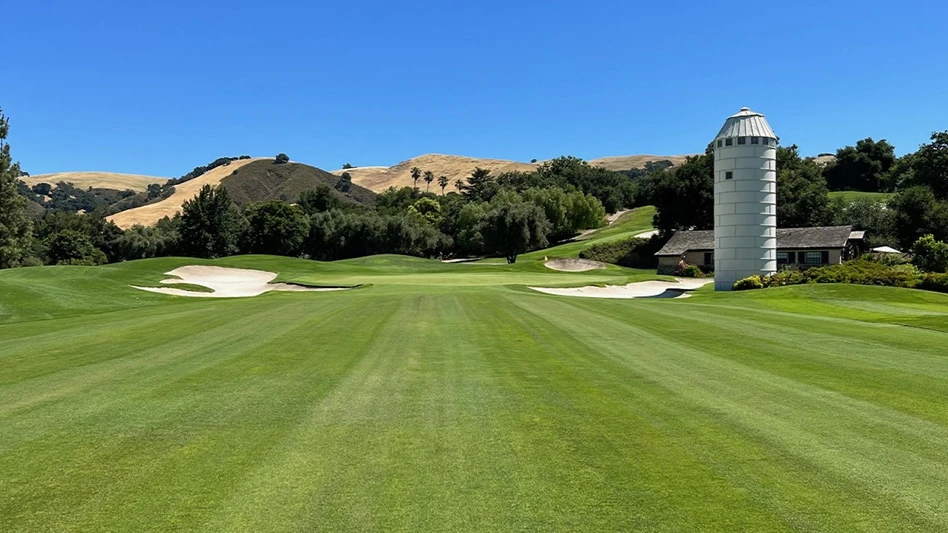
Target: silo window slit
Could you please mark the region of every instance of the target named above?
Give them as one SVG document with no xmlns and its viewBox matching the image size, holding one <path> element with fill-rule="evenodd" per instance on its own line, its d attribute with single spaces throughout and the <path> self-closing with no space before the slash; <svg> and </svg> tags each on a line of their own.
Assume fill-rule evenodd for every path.
<svg viewBox="0 0 948 533">
<path fill-rule="evenodd" d="M 725 145 L 728 146 L 732 146 L 733 143 L 731 138 L 727 138 L 726 140 L 725 138 Z"/>
<path fill-rule="evenodd" d="M 738 137 L 738 145 L 742 145 L 746 144 L 746 137 Z"/>
<path fill-rule="evenodd" d="M 717 142 L 717 147 L 719 148 L 723 146 L 723 142 L 720 138 Z"/>
<path fill-rule="evenodd" d="M 733 179 L 733 172 L 729 171 L 726 171 L 725 174 L 725 178 L 726 180 L 730 180 Z"/>
<path fill-rule="evenodd" d="M 751 137 L 751 144 L 759 144 L 759 138 L 757 137 Z"/>
</svg>

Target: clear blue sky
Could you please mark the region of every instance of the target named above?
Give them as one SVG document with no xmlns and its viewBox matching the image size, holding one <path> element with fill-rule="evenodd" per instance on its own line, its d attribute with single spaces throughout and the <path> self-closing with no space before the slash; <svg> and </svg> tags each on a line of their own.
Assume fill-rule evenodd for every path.
<svg viewBox="0 0 948 533">
<path fill-rule="evenodd" d="M 267 1 L 1 1 L 4 35 L 0 66 L 0 105 L 11 120 L 12 153 L 31 174 L 69 170 L 101 170 L 175 176 L 223 155 L 271 156 L 278 153 L 331 170 L 348 161 L 356 165 L 389 164 L 429 152 L 525 160 L 569 154 L 585 158 L 643 153 L 670 154 L 701 152 L 727 116 L 746 105 L 766 114 L 784 144 L 797 143 L 806 156 L 831 150 L 868 136 L 890 139 L 899 154 L 914 150 L 934 131 L 948 128 L 948 7 L 941 1 L 724 2 L 536 1 Z"/>
</svg>

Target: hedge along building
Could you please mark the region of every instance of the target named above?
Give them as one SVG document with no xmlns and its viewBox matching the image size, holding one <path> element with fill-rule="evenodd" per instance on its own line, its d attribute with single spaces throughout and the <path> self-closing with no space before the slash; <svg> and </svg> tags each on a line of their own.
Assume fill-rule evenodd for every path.
<svg viewBox="0 0 948 533">
<path fill-rule="evenodd" d="M 714 157 L 714 251 L 715 291 L 729 291 L 737 280 L 754 275 L 770 275 L 777 271 L 776 214 L 776 154 L 777 138 L 763 115 L 746 108 L 729 117 L 713 141 Z"/>
</svg>

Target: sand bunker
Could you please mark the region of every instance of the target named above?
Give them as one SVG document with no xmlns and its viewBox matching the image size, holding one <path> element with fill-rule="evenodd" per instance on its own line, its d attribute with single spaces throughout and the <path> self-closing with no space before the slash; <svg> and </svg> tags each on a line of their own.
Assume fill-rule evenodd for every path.
<svg viewBox="0 0 948 533">
<path fill-rule="evenodd" d="M 162 280 L 161 284 L 186 284 L 203 286 L 213 290 L 213 292 L 200 292 L 181 289 L 133 286 L 134 288 L 146 291 L 178 296 L 210 298 L 228 298 L 257 296 L 270 291 L 328 291 L 345 290 L 345 288 L 314 288 L 284 283 L 270 283 L 279 274 L 265 271 L 209 266 L 184 266 L 168 272 L 165 274 L 177 277 Z"/>
<path fill-rule="evenodd" d="M 556 288 L 528 287 L 543 293 L 555 295 L 595 298 L 629 299 L 634 298 L 679 298 L 691 296 L 686 292 L 697 289 L 714 281 L 713 280 L 703 279 L 684 279 L 678 278 L 675 282 L 651 281 L 632 283 L 622 286 L 607 286 L 603 287 L 591 286 L 572 288 Z"/>
<path fill-rule="evenodd" d="M 575 258 L 565 258 L 546 261 L 545 266 L 553 270 L 565 272 L 581 272 L 605 268 L 605 264 L 597 261 Z"/>
</svg>

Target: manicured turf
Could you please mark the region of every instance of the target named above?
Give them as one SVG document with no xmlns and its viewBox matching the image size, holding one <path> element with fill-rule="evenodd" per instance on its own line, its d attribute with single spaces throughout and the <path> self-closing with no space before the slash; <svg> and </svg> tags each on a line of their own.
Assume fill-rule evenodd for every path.
<svg viewBox="0 0 948 533">
<path fill-rule="evenodd" d="M 633 531 L 945 531 L 948 521 L 948 295 L 877 287 L 811 285 L 723 295 L 704 290 L 686 300 L 594 300 L 547 296 L 523 288 L 529 284 L 562 285 L 647 279 L 652 273 L 615 268 L 580 274 L 553 273 L 534 261 L 507 265 L 455 265 L 386 256 L 328 264 L 271 257 L 239 257 L 210 263 L 279 271 L 283 279 L 330 285 L 366 284 L 363 288 L 337 293 L 284 293 L 234 300 L 187 299 L 135 291 L 128 283 L 156 284 L 166 270 L 202 261 L 170 258 L 99 267 L 33 268 L 0 272 L 0 531 L 594 530 Z"/>
<path fill-rule="evenodd" d="M 894 196 L 894 193 L 876 192 L 850 191 L 837 191 L 829 193 L 830 198 L 840 197 L 845 201 L 850 202 L 864 198 L 884 203 Z"/>
<path fill-rule="evenodd" d="M 581 251 L 592 245 L 623 239 L 630 238 L 653 229 L 652 222 L 656 209 L 652 206 L 646 206 L 632 210 L 622 215 L 611 225 L 599 229 L 574 241 L 529 253 L 521 255 L 518 261 L 528 261 L 546 258 L 566 258 L 577 257 Z M 498 259 L 490 259 L 489 262 L 503 261 Z"/>
</svg>

